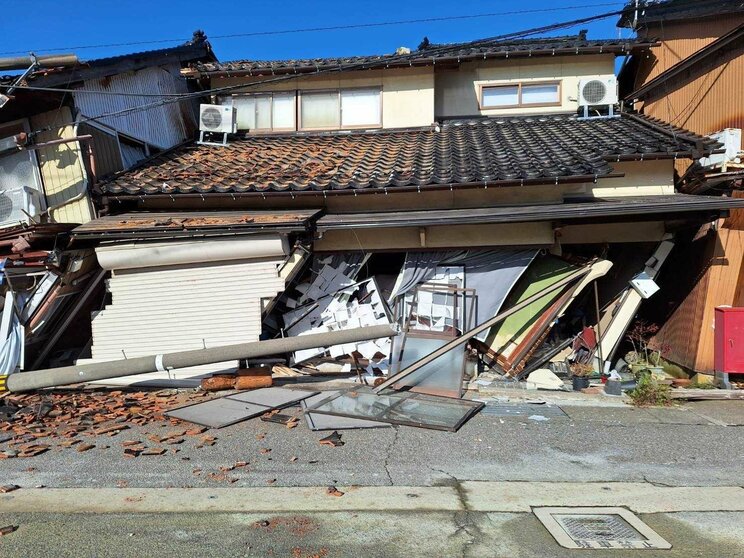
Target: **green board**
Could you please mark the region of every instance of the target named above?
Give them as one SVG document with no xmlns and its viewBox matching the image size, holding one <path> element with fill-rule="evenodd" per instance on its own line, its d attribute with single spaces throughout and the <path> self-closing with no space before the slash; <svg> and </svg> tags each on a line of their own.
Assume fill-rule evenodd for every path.
<svg viewBox="0 0 744 558">
<path fill-rule="evenodd" d="M 550 306 L 564 292 L 560 289 L 545 295 L 490 329 L 486 342 L 494 354 L 509 355 L 520 343 L 531 327 Z M 537 257 L 525 272 L 507 298 L 503 308 L 509 308 L 553 285 L 575 272 L 579 268 L 553 256 Z"/>
</svg>

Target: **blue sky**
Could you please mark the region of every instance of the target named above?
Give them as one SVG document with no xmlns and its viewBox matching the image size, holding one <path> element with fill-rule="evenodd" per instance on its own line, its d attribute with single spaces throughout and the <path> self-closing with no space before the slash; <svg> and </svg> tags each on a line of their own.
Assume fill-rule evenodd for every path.
<svg viewBox="0 0 744 558">
<path fill-rule="evenodd" d="M 520 2 L 509 0 L 461 0 L 450 2 L 432 0 L 314 1 L 284 0 L 280 2 L 231 1 L 209 2 L 190 0 L 170 1 L 124 1 L 100 0 L 87 2 L 66 0 L 0 0 L 0 57 L 19 55 L 32 50 L 39 54 L 61 50 L 75 52 L 82 59 L 87 59 L 172 46 L 190 37 L 193 30 L 204 28 L 220 60 L 297 58 L 393 52 L 399 46 L 416 47 L 425 35 L 433 42 L 466 41 L 584 17 L 621 8 L 624 2 L 612 2 L 608 0 L 535 0 Z M 567 6 L 586 6 L 579 9 L 526 14 L 518 14 L 360 29 L 217 39 L 218 35 L 453 16 L 528 10 L 552 9 Z M 577 32 L 580 27 L 589 28 L 589 38 L 613 38 L 618 36 L 615 17 L 557 33 L 564 34 Z M 76 49 L 70 47 L 157 40 L 177 39 L 170 43 Z"/>
</svg>

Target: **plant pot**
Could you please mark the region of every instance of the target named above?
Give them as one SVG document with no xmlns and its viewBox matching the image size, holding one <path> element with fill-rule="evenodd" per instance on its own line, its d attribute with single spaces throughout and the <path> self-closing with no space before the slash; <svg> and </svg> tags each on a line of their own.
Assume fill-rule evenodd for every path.
<svg viewBox="0 0 744 558">
<path fill-rule="evenodd" d="M 588 377 L 583 377 L 574 376 L 572 379 L 572 386 L 574 391 L 580 391 L 590 386 L 590 382 Z"/>
<path fill-rule="evenodd" d="M 622 385 L 620 381 L 614 380 L 608 380 L 605 385 L 604 390 L 607 395 L 618 396 L 622 396 Z"/>
<path fill-rule="evenodd" d="M 677 378 L 673 380 L 672 379 L 672 384 L 674 387 L 681 388 L 685 388 L 689 386 L 692 382 L 690 379 L 683 379 Z"/>
</svg>

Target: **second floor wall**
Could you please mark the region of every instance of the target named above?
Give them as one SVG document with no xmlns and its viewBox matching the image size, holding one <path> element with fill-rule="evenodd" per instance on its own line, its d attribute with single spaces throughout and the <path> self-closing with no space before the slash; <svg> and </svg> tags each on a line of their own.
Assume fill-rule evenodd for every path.
<svg viewBox="0 0 744 558">
<path fill-rule="evenodd" d="M 218 98 L 219 104 L 232 104 L 237 108 L 238 129 L 261 133 L 274 132 L 416 127 L 427 126 L 440 119 L 453 117 L 498 116 L 577 112 L 579 108 L 578 95 L 580 80 L 594 78 L 608 78 L 614 76 L 614 54 L 503 59 L 464 62 L 458 67 L 439 67 L 435 66 L 371 70 L 298 78 L 252 86 L 266 77 L 230 77 L 212 81 L 212 87 L 232 87 L 246 85 Z"/>
<path fill-rule="evenodd" d="M 575 112 L 579 109 L 578 96 L 580 80 L 590 78 L 606 78 L 614 75 L 614 55 L 565 56 L 545 58 L 476 61 L 463 63 L 458 69 L 437 71 L 435 82 L 435 113 L 438 118 L 479 115 L 496 116 Z"/>
<path fill-rule="evenodd" d="M 259 132 L 312 131 L 342 129 L 401 128 L 427 126 L 434 122 L 434 72 L 432 66 L 400 69 L 374 70 L 298 78 L 262 85 L 250 85 L 266 78 L 226 78 L 211 86 L 230 87 L 245 83 L 247 87 L 218 98 L 220 104 L 233 104 L 237 109 L 238 129 Z"/>
</svg>

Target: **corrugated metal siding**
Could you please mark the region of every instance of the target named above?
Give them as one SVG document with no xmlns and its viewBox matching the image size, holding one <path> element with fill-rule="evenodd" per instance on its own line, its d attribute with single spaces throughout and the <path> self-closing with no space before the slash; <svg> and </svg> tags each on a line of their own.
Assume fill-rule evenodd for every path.
<svg viewBox="0 0 744 558">
<path fill-rule="evenodd" d="M 117 117 L 113 116 L 101 119 L 100 122 L 123 133 L 163 149 L 171 147 L 193 137 L 196 130 L 196 106 L 194 101 L 184 101 L 158 106 Z M 141 94 L 156 94 L 189 93 L 185 80 L 180 77 L 180 65 L 175 63 L 169 65 L 148 68 L 137 71 L 84 82 L 83 89 L 104 92 L 117 92 Z M 152 103 L 156 98 L 150 97 L 80 94 L 73 94 L 76 106 L 86 116 L 91 117 Z"/>
<path fill-rule="evenodd" d="M 261 299 L 274 297 L 285 289 L 284 280 L 277 274 L 281 260 L 264 261 L 244 260 L 223 264 L 192 266 L 178 266 L 114 272 L 108 284 L 112 297 L 112 303 L 94 317 L 92 325 L 93 336 L 92 361 L 104 361 L 177 351 L 220 346 L 258 340 L 261 330 Z M 170 376 L 181 380 L 238 366 L 235 361 L 219 364 L 179 370 L 160 374 L 161 379 Z M 147 377 L 152 380 L 159 376 L 155 374 Z"/>
<path fill-rule="evenodd" d="M 63 144 L 39 149 L 37 154 L 48 207 L 53 206 L 69 201 L 87 190 L 86 174 L 83 165 L 81 149 L 77 141 Z M 43 113 L 30 118 L 31 128 L 37 130 L 48 127 L 52 128 L 37 135 L 37 142 L 41 143 L 58 139 L 76 137 L 69 107 L 62 107 L 58 110 Z M 51 212 L 52 220 L 62 223 L 85 223 L 94 218 L 94 211 L 90 198 L 87 194 L 81 199 L 70 202 Z"/>
<path fill-rule="evenodd" d="M 118 141 L 115 135 L 99 128 L 86 123 L 82 123 L 78 125 L 78 133 L 81 135 L 93 135 L 93 149 L 95 160 L 95 172 L 98 179 L 124 169 Z"/>
</svg>

